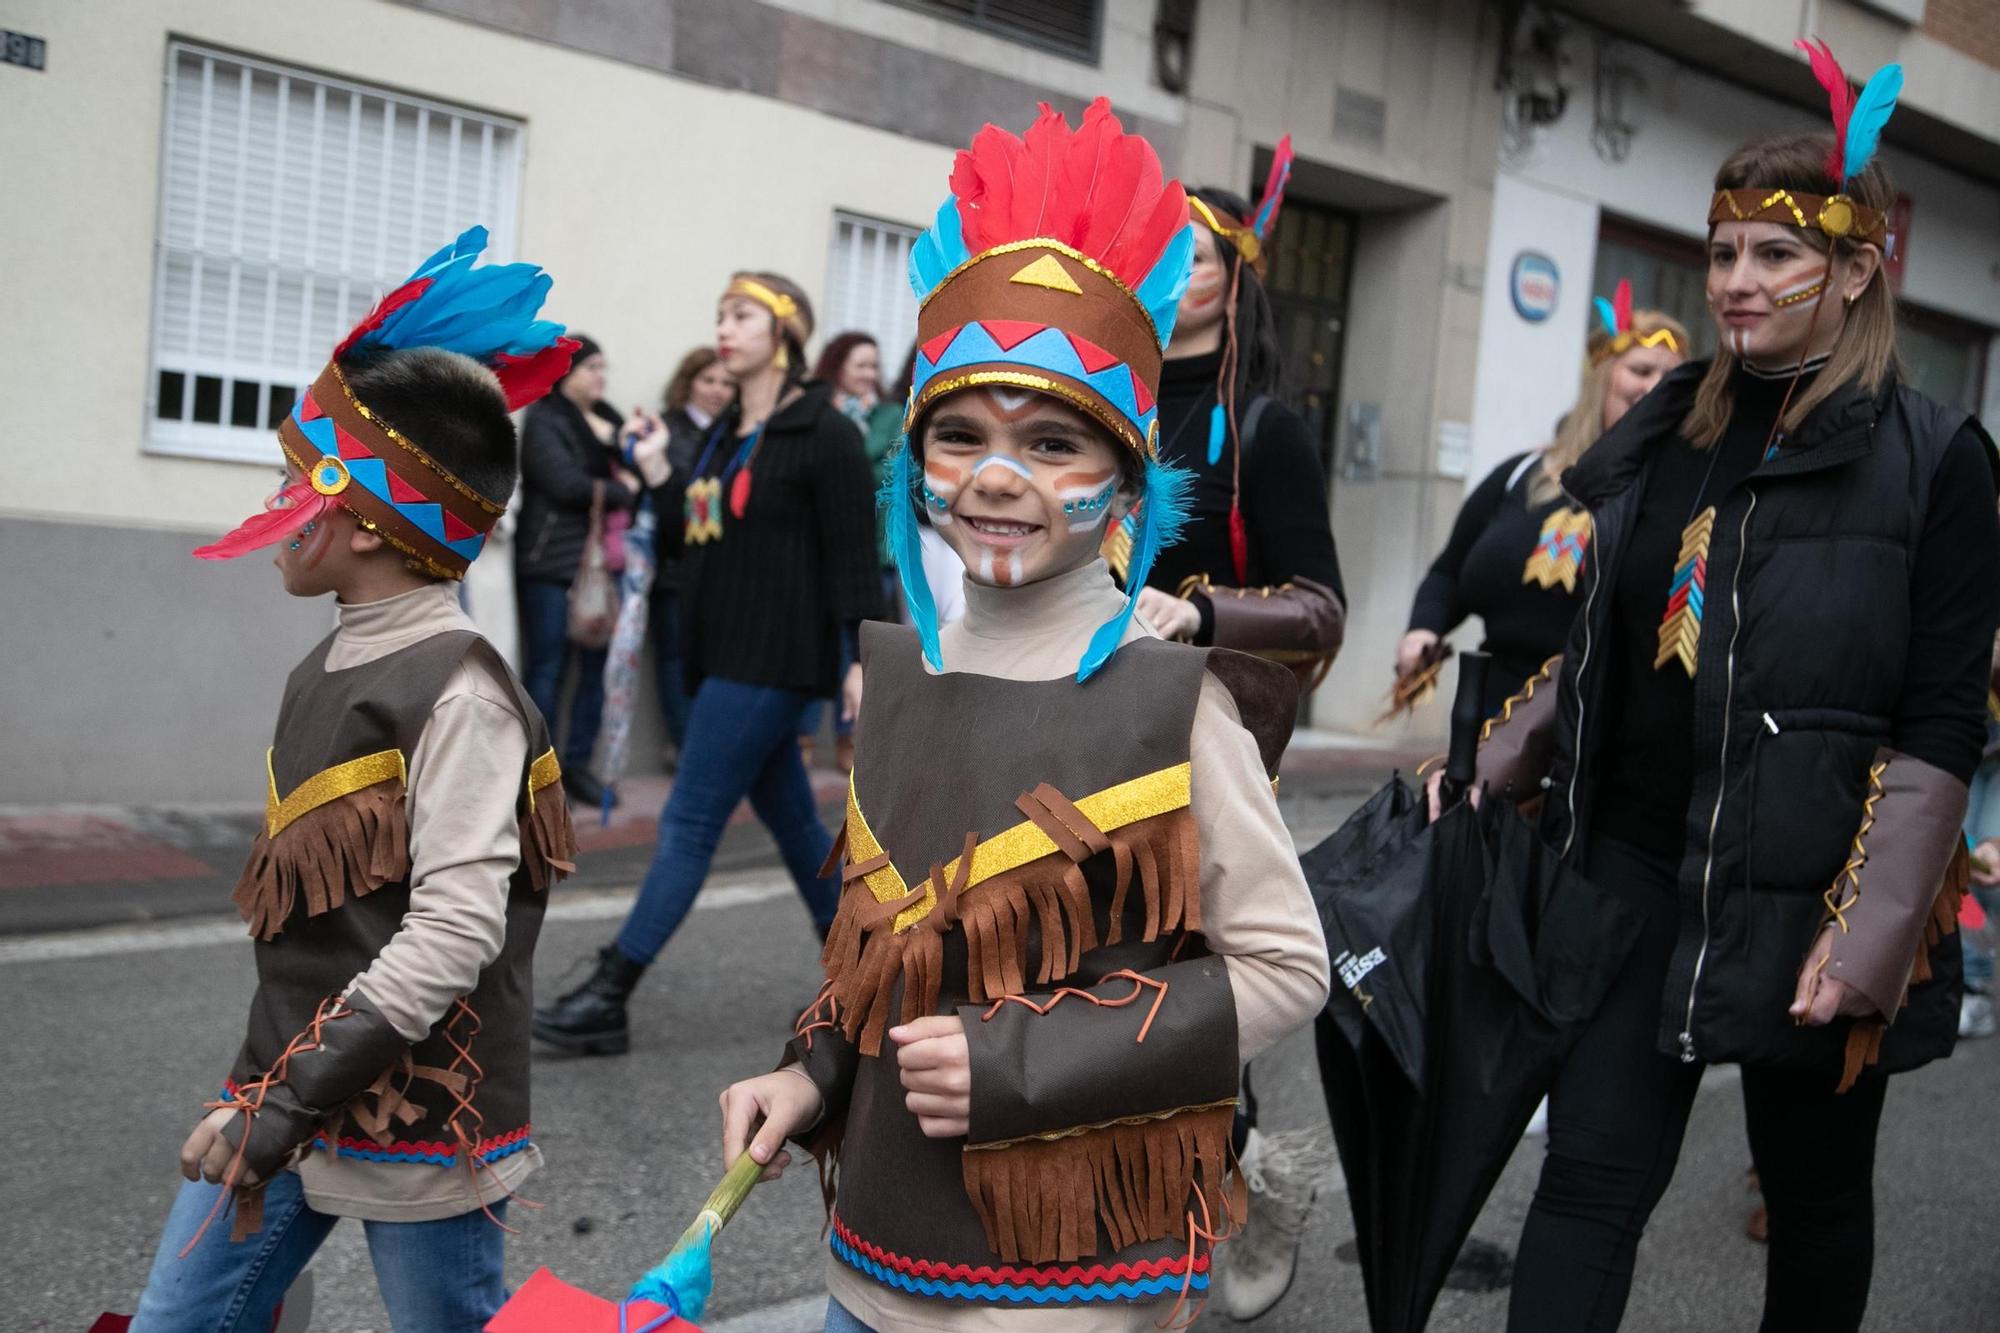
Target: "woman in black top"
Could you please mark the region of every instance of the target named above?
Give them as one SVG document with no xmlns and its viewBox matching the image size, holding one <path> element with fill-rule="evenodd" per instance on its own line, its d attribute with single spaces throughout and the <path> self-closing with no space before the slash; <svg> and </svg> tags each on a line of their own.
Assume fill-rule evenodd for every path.
<svg viewBox="0 0 2000 1333">
<path fill-rule="evenodd" d="M 1329 515 L 1326 480 L 1303 419 L 1278 399 L 1281 356 L 1268 297 L 1244 247 L 1261 247 L 1261 238 L 1239 220 L 1250 215 L 1240 197 L 1209 187 L 1191 197 L 1195 242 L 1194 267 L 1166 353 L 1159 393 L 1159 446 L 1163 459 L 1196 475 L 1189 516 L 1180 541 L 1160 553 L 1138 602 L 1138 613 L 1163 636 L 1259 653 L 1292 665 L 1308 687 L 1317 683 L 1341 644 L 1346 600 Z M 1123 567 L 1114 536 L 1113 569 Z"/>
<path fill-rule="evenodd" d="M 772 273 L 738 273 L 718 304 L 717 352 L 738 385 L 736 401 L 711 428 L 692 467 L 681 477 L 683 525 L 662 530 L 668 547 L 679 546 L 686 683 L 693 693 L 684 758 L 662 817 L 656 852 L 628 919 L 586 983 L 536 1014 L 536 1035 L 582 1054 L 617 1053 L 628 1048 L 625 998 L 694 903 L 727 819 L 745 797 L 771 833 L 821 934 L 833 917 L 839 881 L 820 872 L 833 841 L 819 819 L 795 734 L 799 711 L 808 698 L 838 696 L 850 716 L 860 705 L 860 668 L 842 670 L 843 646 L 880 605 L 871 476 L 859 430 L 830 403 L 828 386 L 802 382 L 803 350 L 812 328 L 808 299 L 794 284 Z"/>
<path fill-rule="evenodd" d="M 615 464 L 612 448 L 621 419 L 602 399 L 607 368 L 601 348 L 588 338 L 576 334 L 580 345 L 567 374 L 526 411 L 521 433 L 521 516 L 513 550 L 523 658 L 522 681 L 562 746 L 563 785 L 578 801 L 595 806 L 604 794 L 589 770 L 601 718 L 606 649 L 579 648 L 568 638 L 568 594 L 578 572 L 588 532 L 595 487 L 602 485 L 603 514 L 630 511 L 642 486 L 638 476 Z M 566 726 L 557 707 L 565 675 L 574 662 L 577 673 Z"/>
<path fill-rule="evenodd" d="M 1976 421 L 1898 382 L 1893 301 L 1881 267 L 1892 188 L 1878 165 L 1834 173 L 1825 134 L 1753 142 L 1722 164 L 1710 208 L 1708 299 L 1724 343 L 1717 359 L 1672 373 L 1564 478 L 1594 524 L 1584 599 L 1552 690 L 1493 727 L 1480 778 L 1494 793 L 1543 796 L 1543 838 L 1641 916 L 1644 929 L 1630 959 L 1551 1090 L 1548 1153 L 1515 1268 L 1511 1329 L 1601 1330 L 1619 1324 L 1644 1222 L 1668 1184 L 1704 1064 L 1741 1063 L 1747 1130 L 1770 1217 L 1764 1329 L 1856 1330 L 1866 1305 L 1873 1253 L 1872 1158 L 1888 1075 L 1948 1053 L 1956 1032 L 1959 956 L 1953 918 L 1965 875 L 1959 823 L 1980 754 L 1989 647 L 2000 605 L 2000 541 L 1992 441 Z M 1528 757 L 1544 727 L 1553 743 L 1545 774 Z"/>
<path fill-rule="evenodd" d="M 667 456 L 674 477 L 685 478 L 692 469 L 710 430 L 734 399 L 735 385 L 712 346 L 701 346 L 686 352 L 668 383 L 663 398 L 664 422 L 668 432 Z M 684 680 L 679 604 L 679 561 L 668 557 L 657 562 L 649 609 L 649 628 L 654 637 L 656 685 L 669 738 L 669 771 L 677 764 L 679 747 L 684 743 L 690 699 Z M 681 487 L 671 480 L 655 493 L 655 510 L 674 527 L 680 517 Z"/>
<path fill-rule="evenodd" d="M 1543 449 L 1507 458 L 1468 495 L 1445 546 L 1418 587 L 1406 633 L 1397 650 L 1396 673 L 1400 682 L 1435 659 L 1439 644 L 1468 616 L 1480 616 L 1486 634 L 1480 648 L 1494 657 L 1483 709 L 1489 716 L 1550 658 L 1559 654 L 1578 607 L 1579 576 L 1589 542 L 1588 518 L 1562 494 L 1558 479 L 1662 377 L 1684 360 L 1690 345 L 1686 329 L 1661 311 L 1631 310 L 1624 329 L 1593 327 L 1577 400 L 1560 421 L 1554 441 Z"/>
</svg>

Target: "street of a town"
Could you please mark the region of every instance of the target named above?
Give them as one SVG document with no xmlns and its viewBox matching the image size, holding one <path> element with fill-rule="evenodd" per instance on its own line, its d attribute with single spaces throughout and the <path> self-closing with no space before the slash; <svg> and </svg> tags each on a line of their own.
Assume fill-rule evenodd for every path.
<svg viewBox="0 0 2000 1333">
<path fill-rule="evenodd" d="M 0 1230 L 9 1276 L 0 1293 L 0 1329 L 82 1330 L 100 1310 L 132 1308 L 177 1176 L 174 1154 L 202 1098 L 231 1059 L 252 983 L 250 954 L 233 919 L 215 913 L 85 931 L 19 931 L 0 939 L 0 1004 L 9 1016 L 11 1093 L 0 1113 L 0 1130 L 14 1146 Z M 523 1231 L 510 1245 L 510 1280 L 516 1284 L 541 1264 L 601 1294 L 619 1294 L 679 1234 L 719 1174 L 716 1094 L 728 1079 L 768 1069 L 816 972 L 811 932 L 787 881 L 756 862 L 761 831 L 743 829 L 737 870 L 717 878 L 637 998 L 631 1056 L 590 1062 L 541 1056 L 535 1070 L 535 1132 L 550 1162 L 510 1217 Z M 2000 1101 L 2000 1041 L 1964 1044 L 1953 1059 L 1894 1082 L 1879 1148 L 1876 1282 L 1868 1327 L 1886 1333 L 1980 1333 L 2000 1329 L 2000 1268 L 1993 1261 L 1994 1158 L 1982 1148 Z M 1634 1333 L 1692 1333 L 1756 1328 L 1763 1252 L 1742 1234 L 1748 1209 L 1741 1107 L 1732 1070 L 1713 1070 L 1698 1102 L 1679 1173 L 1646 1238 L 1626 1329 Z M 719 1243 L 710 1333 L 798 1333 L 819 1327 L 823 1294 L 820 1191 L 809 1164 L 757 1192 Z M 1295 1287 L 1273 1312 L 1250 1327 L 1275 1333 L 1341 1333 L 1365 1328 L 1359 1271 L 1342 1250 L 1352 1233 L 1338 1181 L 1330 1181 L 1310 1227 Z M 559 890 L 538 950 L 538 986 L 545 995 L 608 933 L 628 902 L 644 849 L 601 852 L 579 884 Z M 359 1227 L 340 1228 L 315 1263 L 314 1333 L 388 1333 Z M 1268 1128 L 1324 1126 L 1309 1035 L 1300 1033 L 1262 1059 L 1255 1072 Z M 1288 776 L 1283 801 L 1296 838 L 1306 846 L 1337 824 L 1380 775 Z M 1532 1190 L 1542 1141 L 1523 1141 L 1474 1234 L 1511 1249 Z M 1446 1291 L 1432 1328 L 1489 1331 L 1504 1326 L 1506 1292 Z M 75 894 L 135 898 L 144 888 L 78 885 Z M 102 920 L 101 905 L 78 901 L 78 920 Z"/>
</svg>

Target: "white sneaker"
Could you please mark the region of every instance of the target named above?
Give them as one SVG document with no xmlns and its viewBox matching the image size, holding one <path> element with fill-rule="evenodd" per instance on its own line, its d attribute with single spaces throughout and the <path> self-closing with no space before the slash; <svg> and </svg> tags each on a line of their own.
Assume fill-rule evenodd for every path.
<svg viewBox="0 0 2000 1333">
<path fill-rule="evenodd" d="M 1334 1168 L 1335 1157 L 1324 1135 L 1313 1131 L 1292 1131 L 1267 1136 L 1252 1128 L 1242 1157 L 1242 1170 L 1248 1186 L 1248 1218 L 1240 1234 L 1216 1248 L 1213 1269 L 1220 1307 L 1232 1320 L 1249 1321 L 1265 1314 L 1284 1296 L 1294 1277 L 1302 1234 L 1320 1184 Z"/>
<path fill-rule="evenodd" d="M 1968 992 L 1963 995 L 1957 1035 L 1962 1039 L 1983 1038 L 1995 1036 L 1996 1025 L 1993 1001 L 1990 996 L 1975 992 Z"/>
</svg>

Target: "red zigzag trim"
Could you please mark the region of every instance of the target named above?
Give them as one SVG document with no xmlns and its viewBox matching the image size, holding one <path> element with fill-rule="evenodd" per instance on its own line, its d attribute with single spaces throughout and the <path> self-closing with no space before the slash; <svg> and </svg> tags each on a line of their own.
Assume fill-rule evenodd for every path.
<svg viewBox="0 0 2000 1333">
<path fill-rule="evenodd" d="M 1191 1266 L 1185 1256 L 1172 1256 L 1150 1261 L 1104 1265 L 1031 1268 L 976 1266 L 921 1260 L 893 1254 L 858 1237 L 836 1218 L 833 1226 L 844 1242 L 871 1260 L 902 1273 L 923 1279 L 992 1284 L 1029 1285 L 1041 1287 L 1133 1282 L 1186 1274 Z M 1196 1273 L 1206 1272 L 1211 1264 L 1208 1254 L 1195 1258 L 1191 1269 Z"/>
</svg>

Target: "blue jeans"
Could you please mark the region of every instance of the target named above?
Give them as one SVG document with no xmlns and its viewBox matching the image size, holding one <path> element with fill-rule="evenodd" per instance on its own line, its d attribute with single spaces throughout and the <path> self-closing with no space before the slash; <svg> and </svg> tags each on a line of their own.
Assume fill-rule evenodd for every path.
<svg viewBox="0 0 2000 1333">
<path fill-rule="evenodd" d="M 680 609 L 677 590 L 656 588 L 651 596 L 649 618 L 655 646 L 655 684 L 668 736 L 676 747 L 685 747 L 691 699 L 686 690 L 681 639 Z"/>
<path fill-rule="evenodd" d="M 850 1312 L 835 1299 L 830 1297 L 825 1317 L 824 1326 L 825 1333 L 874 1333 L 873 1329 Z"/>
<path fill-rule="evenodd" d="M 265 1333 L 284 1295 L 340 1219 L 309 1208 L 297 1172 L 283 1170 L 266 1187 L 262 1228 L 240 1243 L 230 1241 L 231 1215 L 227 1204 L 185 1259 L 178 1256 L 208 1215 L 222 1187 L 205 1182 L 185 1182 L 173 1202 L 131 1333 Z M 416 1223 L 363 1222 L 380 1293 L 396 1333 L 477 1333 L 508 1298 L 503 1279 L 504 1233 L 479 1210 L 456 1217 Z M 505 1201 L 492 1205 L 495 1215 L 504 1217 Z"/>
<path fill-rule="evenodd" d="M 823 931 L 832 921 L 838 897 L 838 876 L 818 874 L 833 841 L 820 821 L 797 743 L 796 723 L 804 699 L 796 692 L 710 677 L 701 682 L 691 705 L 686 743 L 672 790 L 661 816 L 656 850 L 633 908 L 618 936 L 616 947 L 632 961 L 649 965 L 682 922 L 709 872 L 713 855 L 730 815 L 745 797 L 773 837 L 816 926 Z"/>
<path fill-rule="evenodd" d="M 569 584 L 551 580 L 521 579 L 517 583 L 523 663 L 522 682 L 547 724 L 552 740 L 560 737 L 560 762 L 566 770 L 585 772 L 590 764 L 600 725 L 604 698 L 603 687 L 607 650 L 578 648 L 567 637 Z M 577 665 L 577 677 L 565 730 L 557 712 L 565 674 L 573 660 Z"/>
</svg>

